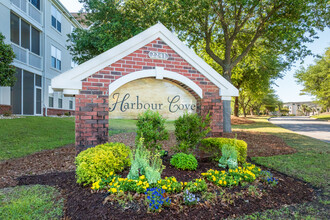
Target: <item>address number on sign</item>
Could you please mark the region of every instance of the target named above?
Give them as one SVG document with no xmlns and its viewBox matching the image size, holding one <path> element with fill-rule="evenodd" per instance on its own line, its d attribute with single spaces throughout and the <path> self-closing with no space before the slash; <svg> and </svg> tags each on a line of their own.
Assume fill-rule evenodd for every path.
<svg viewBox="0 0 330 220">
<path fill-rule="evenodd" d="M 151 51 L 149 53 L 149 57 L 154 59 L 158 59 L 167 60 L 169 57 L 170 56 L 166 53 L 164 53 Z"/>
</svg>

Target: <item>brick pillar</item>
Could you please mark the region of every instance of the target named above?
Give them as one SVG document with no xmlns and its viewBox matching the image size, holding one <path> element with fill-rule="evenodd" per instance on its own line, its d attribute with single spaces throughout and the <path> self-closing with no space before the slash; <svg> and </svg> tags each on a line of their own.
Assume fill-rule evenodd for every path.
<svg viewBox="0 0 330 220">
<path fill-rule="evenodd" d="M 109 103 L 108 95 L 98 95 L 84 94 L 80 94 L 75 96 L 76 102 L 75 130 L 76 140 L 76 147 L 78 152 L 87 148 L 100 144 L 102 144 L 108 141 L 108 121 L 109 117 L 108 112 L 108 101 Z"/>
<path fill-rule="evenodd" d="M 211 124 L 210 126 L 212 130 L 211 131 L 210 136 L 217 137 L 222 136 L 223 130 L 223 122 L 222 103 L 221 98 L 218 94 L 217 92 L 213 93 L 207 93 L 201 101 L 201 114 L 203 117 L 208 113 L 210 113 L 211 119 Z"/>
</svg>

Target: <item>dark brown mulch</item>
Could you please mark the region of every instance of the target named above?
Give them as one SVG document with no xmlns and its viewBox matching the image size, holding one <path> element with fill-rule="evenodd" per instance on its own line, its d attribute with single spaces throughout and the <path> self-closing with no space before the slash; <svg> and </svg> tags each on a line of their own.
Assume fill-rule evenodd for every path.
<svg viewBox="0 0 330 220">
<path fill-rule="evenodd" d="M 65 208 L 65 217 L 73 219 L 175 219 L 218 219 L 261 211 L 273 208 L 278 208 L 284 205 L 299 203 L 312 200 L 314 196 L 313 190 L 305 183 L 282 174 L 272 171 L 275 177 L 279 178 L 279 184 L 275 187 L 266 186 L 260 183 L 257 186 L 261 195 L 257 196 L 249 193 L 247 188 L 237 187 L 230 189 L 226 189 L 226 194 L 219 198 L 214 204 L 207 202 L 202 202 L 198 205 L 180 209 L 174 205 L 169 208 L 165 208 L 161 213 L 153 214 L 147 213 L 146 207 L 141 203 L 136 202 L 136 205 L 125 209 L 119 206 L 116 202 L 112 203 L 108 202 L 103 204 L 104 199 L 108 196 L 104 193 L 91 193 L 90 189 L 76 184 L 75 173 L 73 172 L 52 173 L 33 176 L 24 176 L 19 178 L 19 185 L 40 184 L 55 186 L 61 189 L 66 201 Z M 200 173 L 209 168 L 216 168 L 216 165 L 209 163 L 202 163 L 196 172 L 188 171 L 179 171 L 168 166 L 168 159 L 163 161 L 167 167 L 162 174 L 166 176 L 174 176 L 180 181 L 190 180 L 199 176 Z M 227 202 L 223 200 L 224 196 L 232 202 Z"/>
<path fill-rule="evenodd" d="M 222 134 L 224 137 L 229 138 L 235 138 L 235 134 L 236 135 L 238 140 L 244 140 L 248 145 L 248 156 L 251 157 L 258 157 L 265 156 L 263 157 L 271 156 L 287 154 L 291 154 L 296 152 L 296 149 L 293 148 L 287 145 L 283 140 L 283 139 L 277 136 L 268 134 L 267 133 L 257 132 L 252 132 L 234 131 L 236 132 Z"/>
<path fill-rule="evenodd" d="M 256 122 L 245 117 L 239 117 L 231 116 L 231 124 L 233 125 L 248 124 L 252 124 Z"/>
<path fill-rule="evenodd" d="M 15 186 L 17 182 L 16 178 L 23 175 L 32 175 L 56 172 L 71 171 L 75 170 L 74 160 L 76 153 L 75 147 L 73 143 L 64 147 L 52 150 L 47 150 L 35 153 L 21 158 L 13 159 L 8 160 L 0 162 L 0 188 Z"/>
<path fill-rule="evenodd" d="M 260 132 L 253 132 L 233 131 L 235 132 L 223 134 L 223 137 L 230 138 L 235 138 L 236 134 L 238 140 L 243 140 L 247 142 L 248 146 L 248 157 L 269 156 L 288 154 L 296 153 L 296 150 L 287 145 L 281 138 L 276 136 Z M 136 133 L 133 132 L 129 133 L 123 133 L 114 135 L 108 138 L 110 142 L 121 142 L 127 144 L 125 145 L 134 146 Z M 168 150 L 171 155 L 174 153 L 171 147 L 176 145 L 175 136 L 173 132 L 170 132 L 169 139 L 170 140 L 161 142 L 163 149 Z"/>
</svg>

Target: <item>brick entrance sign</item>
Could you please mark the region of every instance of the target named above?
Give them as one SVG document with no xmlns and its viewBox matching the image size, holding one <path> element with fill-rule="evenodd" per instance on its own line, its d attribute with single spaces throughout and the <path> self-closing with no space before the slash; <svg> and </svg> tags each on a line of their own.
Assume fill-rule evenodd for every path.
<svg viewBox="0 0 330 220">
<path fill-rule="evenodd" d="M 220 136 L 224 130 L 224 114 L 223 110 L 224 102 L 230 102 L 230 97 L 239 95 L 237 89 L 227 81 L 185 45 L 180 40 L 161 24 L 157 24 L 136 36 L 96 57 L 82 64 L 71 70 L 60 75 L 52 80 L 51 91 L 63 91 L 64 95 L 71 95 L 75 96 L 76 106 L 76 118 L 75 122 L 76 134 L 76 146 L 79 148 L 84 148 L 107 142 L 108 138 L 109 112 L 109 104 L 114 108 L 114 103 L 109 103 L 109 97 L 111 101 L 115 97 L 119 109 L 124 94 L 122 94 L 120 103 L 116 91 L 125 85 L 132 82 L 143 79 L 150 79 L 161 80 L 166 83 L 176 86 L 189 93 L 191 97 L 194 97 L 195 106 L 192 104 L 183 104 L 174 110 L 182 110 L 185 106 L 202 115 L 203 116 L 210 112 L 212 120 L 211 125 L 212 130 L 211 136 Z M 134 109 L 134 103 L 127 103 L 125 111 L 130 106 Z M 163 107 L 166 111 L 166 104 L 159 103 L 158 108 Z M 149 88 L 145 93 L 153 94 L 153 90 Z M 136 100 L 135 95 L 127 95 L 124 99 L 129 100 L 127 97 L 131 96 Z M 170 105 L 173 99 L 169 98 Z M 173 107 L 170 111 L 174 112 Z"/>
</svg>

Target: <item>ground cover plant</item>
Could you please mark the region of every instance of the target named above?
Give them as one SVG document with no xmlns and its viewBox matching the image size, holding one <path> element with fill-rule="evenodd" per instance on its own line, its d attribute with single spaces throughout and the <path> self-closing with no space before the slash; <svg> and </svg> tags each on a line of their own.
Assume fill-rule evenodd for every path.
<svg viewBox="0 0 330 220">
<path fill-rule="evenodd" d="M 49 186 L 33 185 L 31 186 L 17 186 L 13 188 L 8 188 L 0 189 L 0 219 L 54 219 L 62 217 L 63 213 L 63 209 L 64 203 L 58 190 Z"/>
<path fill-rule="evenodd" d="M 9 119 L 0 119 L 0 161 L 15 158 L 21 157 L 43 150 L 54 149 L 69 144 L 74 143 L 74 134 L 75 126 L 73 117 L 58 118 L 52 117 L 23 117 L 25 118 Z"/>
</svg>

